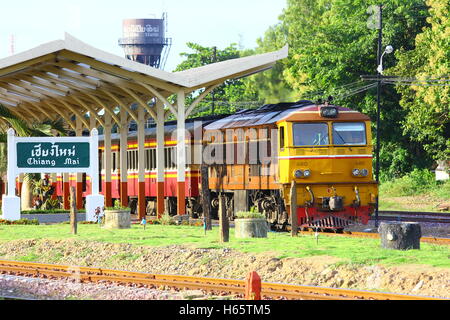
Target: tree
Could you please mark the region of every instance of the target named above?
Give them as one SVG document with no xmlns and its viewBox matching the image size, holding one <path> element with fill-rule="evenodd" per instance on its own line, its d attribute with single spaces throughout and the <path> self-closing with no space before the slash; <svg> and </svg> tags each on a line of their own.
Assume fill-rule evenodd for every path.
<svg viewBox="0 0 450 320">
<path fill-rule="evenodd" d="M 272 69 L 257 74 L 244 79 L 246 90 L 257 93 L 261 100 L 265 103 L 273 103 L 297 101 L 300 100 L 300 96 L 292 89 L 285 79 L 283 73 L 287 60 L 282 61 L 278 61 Z M 284 25 L 278 23 L 277 25 L 270 27 L 266 32 L 263 38 L 259 38 L 257 41 L 258 47 L 254 50 L 248 50 L 241 53 L 245 56 L 264 53 L 278 50 L 285 46 L 287 42 L 287 33 Z"/>
<path fill-rule="evenodd" d="M 248 106 L 258 106 L 262 103 L 259 100 L 257 93 L 248 88 L 242 78 L 224 81 L 226 82 L 217 88 L 210 94 L 210 98 L 203 101 L 196 107 L 190 117 L 196 117 L 214 114 L 232 113 L 241 108 Z M 215 47 L 204 47 L 198 44 L 188 42 L 187 46 L 195 52 L 191 53 L 181 53 L 180 55 L 186 59 L 176 67 L 177 72 L 199 67 L 210 64 L 238 58 L 242 56 L 234 43 L 222 50 Z M 186 97 L 189 104 L 193 102 L 197 95 L 201 94 L 204 90 L 200 90 Z"/>
<path fill-rule="evenodd" d="M 405 119 L 402 123 L 405 134 L 409 135 L 413 140 L 422 143 L 426 151 L 436 160 L 445 160 L 450 159 L 450 123 L 449 119 L 450 109 L 450 90 L 449 83 L 444 87 L 442 82 L 432 86 L 418 85 L 410 86 L 400 85 L 396 88 L 402 95 L 400 104 L 407 113 Z M 426 79 L 449 79 L 450 73 L 450 4 L 447 0 L 427 0 L 430 16 L 427 20 L 429 24 L 415 39 L 415 50 L 401 50 L 397 52 L 398 63 L 396 67 L 391 70 L 390 74 L 396 75 L 407 78 Z"/>
<path fill-rule="evenodd" d="M 282 76 L 276 75 L 283 82 L 277 86 L 293 89 L 295 100 L 309 99 L 310 100 L 325 99 L 330 95 L 335 97 L 334 103 L 360 111 L 375 119 L 377 106 L 375 89 L 361 90 L 370 83 L 361 81 L 360 75 L 376 74 L 377 62 L 377 30 L 368 28 L 368 22 L 371 17 L 368 13 L 369 6 L 378 4 L 378 1 L 348 0 L 288 0 L 286 8 L 280 18 L 280 24 L 269 29 L 264 38 L 260 40 L 260 48 L 271 47 L 279 47 L 287 42 L 290 48 L 290 57 L 283 62 Z M 431 159 L 420 143 L 411 139 L 402 127 L 402 122 L 409 112 L 399 106 L 401 95 L 393 86 L 382 86 L 383 93 L 381 124 L 382 157 L 381 162 L 382 177 L 386 179 L 401 175 L 411 170 L 411 166 L 403 165 L 399 167 L 392 164 L 399 161 L 419 167 L 430 166 Z M 391 43 L 398 50 L 408 51 L 414 49 L 416 36 L 427 23 L 426 18 L 430 15 L 423 0 L 402 1 L 398 0 L 384 1 L 383 9 L 384 29 L 383 47 Z M 393 66 L 397 62 L 394 56 L 385 56 L 385 67 Z M 257 87 L 269 87 L 271 79 L 260 77 L 265 83 Z M 269 91 L 262 98 L 269 98 L 273 94 Z"/>
</svg>

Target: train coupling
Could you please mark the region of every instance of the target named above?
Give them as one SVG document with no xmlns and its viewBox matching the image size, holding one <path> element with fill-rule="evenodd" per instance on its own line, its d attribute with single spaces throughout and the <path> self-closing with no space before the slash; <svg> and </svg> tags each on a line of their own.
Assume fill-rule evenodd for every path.
<svg viewBox="0 0 450 320">
<path fill-rule="evenodd" d="M 326 197 L 322 198 L 322 208 L 326 210 L 335 211 L 342 211 L 344 208 L 344 198 L 339 196 L 335 196 L 331 197 Z"/>
</svg>

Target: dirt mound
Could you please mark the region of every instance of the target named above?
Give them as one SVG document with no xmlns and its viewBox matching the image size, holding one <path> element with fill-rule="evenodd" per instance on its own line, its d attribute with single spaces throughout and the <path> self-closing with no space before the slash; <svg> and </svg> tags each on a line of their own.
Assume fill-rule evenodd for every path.
<svg viewBox="0 0 450 320">
<path fill-rule="evenodd" d="M 333 257 L 321 256 L 310 258 L 288 258 L 278 259 L 276 253 L 248 254 L 228 249 L 206 249 L 190 248 L 185 246 L 151 247 L 69 240 L 20 240 L 2 244 L 0 248 L 0 259 L 9 260 L 23 260 L 47 263 L 96 267 L 162 274 L 174 274 L 221 278 L 244 279 L 249 271 L 257 271 L 264 282 L 277 282 L 304 285 L 379 291 L 407 294 L 450 298 L 450 269 L 421 266 L 399 266 L 393 267 L 375 266 L 362 266 L 350 264 Z"/>
</svg>

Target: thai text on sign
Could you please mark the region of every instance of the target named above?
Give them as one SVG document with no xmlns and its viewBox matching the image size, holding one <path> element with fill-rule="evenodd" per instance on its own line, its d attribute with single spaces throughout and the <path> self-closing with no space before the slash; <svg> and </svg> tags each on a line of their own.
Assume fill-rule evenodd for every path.
<svg viewBox="0 0 450 320">
<path fill-rule="evenodd" d="M 90 164 L 90 150 L 89 143 L 61 143 L 55 142 L 57 143 L 17 143 L 17 167 L 20 168 L 89 168 Z"/>
</svg>

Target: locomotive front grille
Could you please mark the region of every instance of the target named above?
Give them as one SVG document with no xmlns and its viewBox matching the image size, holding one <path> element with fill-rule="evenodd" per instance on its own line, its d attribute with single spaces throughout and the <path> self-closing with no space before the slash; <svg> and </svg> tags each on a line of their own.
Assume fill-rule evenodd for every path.
<svg viewBox="0 0 450 320">
<path fill-rule="evenodd" d="M 342 218 L 333 216 L 328 216 L 330 217 L 323 218 L 319 220 L 310 219 L 310 221 L 306 218 L 301 218 L 300 223 L 301 227 L 317 228 L 338 229 L 344 228 L 356 224 L 361 223 L 361 219 L 358 217 L 350 217 L 347 219 Z"/>
</svg>

